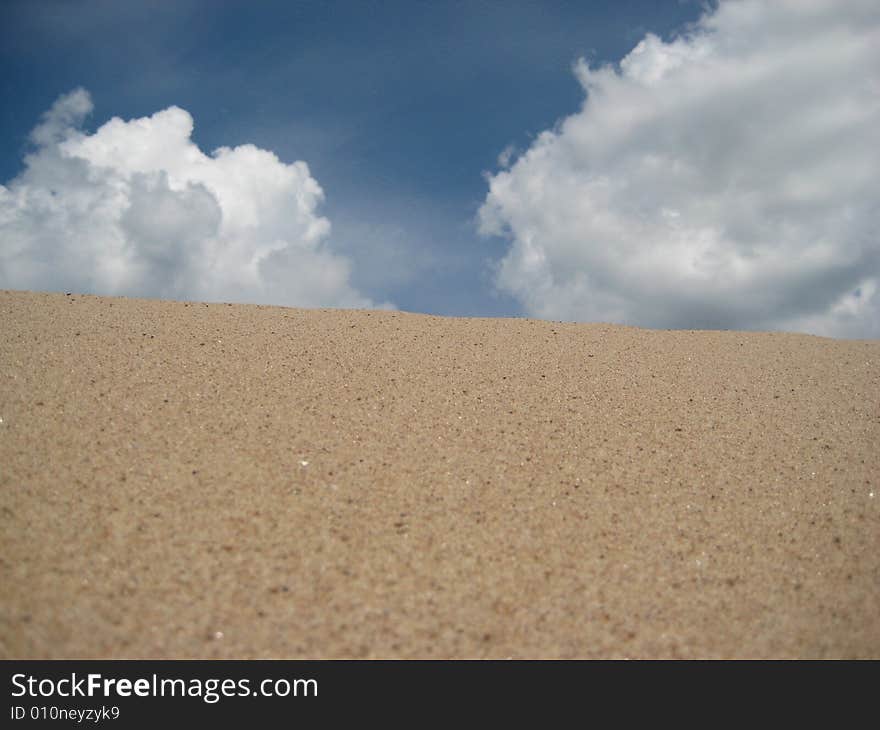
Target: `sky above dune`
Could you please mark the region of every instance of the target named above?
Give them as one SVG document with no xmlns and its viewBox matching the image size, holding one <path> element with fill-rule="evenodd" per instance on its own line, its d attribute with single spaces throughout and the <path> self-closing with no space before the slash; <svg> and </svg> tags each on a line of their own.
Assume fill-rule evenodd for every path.
<svg viewBox="0 0 880 730">
<path fill-rule="evenodd" d="M 840 337 L 880 337 L 880 5 L 874 0 L 732 0 L 719 2 L 211 2 L 5 1 L 0 15 L 0 288 L 324 307 L 381 307 L 444 315 L 523 316 L 671 328 L 790 330 Z"/>
</svg>

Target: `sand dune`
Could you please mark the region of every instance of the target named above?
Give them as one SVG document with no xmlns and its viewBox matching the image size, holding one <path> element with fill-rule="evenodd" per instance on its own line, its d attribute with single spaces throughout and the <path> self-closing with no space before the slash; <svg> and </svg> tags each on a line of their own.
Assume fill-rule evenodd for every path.
<svg viewBox="0 0 880 730">
<path fill-rule="evenodd" d="M 765 333 L 660 331 L 515 319 L 451 319 L 392 312 L 336 311 L 0 292 L 0 654 L 4 657 L 880 657 L 880 343 Z"/>
</svg>

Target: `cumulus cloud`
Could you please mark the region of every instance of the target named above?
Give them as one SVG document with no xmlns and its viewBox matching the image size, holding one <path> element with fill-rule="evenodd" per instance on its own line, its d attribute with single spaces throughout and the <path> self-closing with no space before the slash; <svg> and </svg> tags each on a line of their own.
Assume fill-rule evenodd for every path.
<svg viewBox="0 0 880 730">
<path fill-rule="evenodd" d="M 666 41 L 649 34 L 617 65 L 592 68 L 581 59 L 574 71 L 586 94 L 581 110 L 544 133 L 509 167 L 489 176 L 489 192 L 478 216 L 482 233 L 509 237 L 510 246 L 497 271 L 496 286 L 516 296 L 529 314 L 545 318 L 620 322 L 654 327 L 783 329 L 852 337 L 880 337 L 880 5 L 874 0 L 741 0 L 719 3 L 682 36 Z"/>
<path fill-rule="evenodd" d="M 174 106 L 147 117 L 125 121 L 115 117 L 89 135 L 79 129 L 93 105 L 87 92 L 79 89 L 58 99 L 30 135 L 34 147 L 20 175 L 0 188 L 0 287 L 17 289 L 70 290 L 99 294 L 266 303 L 295 306 L 369 307 L 373 304 L 350 285 L 350 261 L 330 250 L 326 242 L 331 224 L 316 212 L 324 194 L 303 161 L 286 164 L 270 152 L 248 144 L 204 154 L 192 140 L 193 118 L 184 110 Z"/>
</svg>

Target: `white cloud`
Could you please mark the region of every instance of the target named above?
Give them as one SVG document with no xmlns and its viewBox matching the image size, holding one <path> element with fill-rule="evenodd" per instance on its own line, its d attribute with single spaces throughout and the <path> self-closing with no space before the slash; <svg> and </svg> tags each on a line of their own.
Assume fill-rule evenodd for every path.
<svg viewBox="0 0 880 730">
<path fill-rule="evenodd" d="M 272 153 L 248 144 L 233 148 L 223 147 L 206 156 L 192 141 L 193 119 L 185 110 L 173 106 L 144 119 L 112 119 L 90 135 L 78 130 L 92 106 L 88 93 L 80 89 L 60 98 L 30 135 L 35 151 L 26 157 L 24 171 L 0 190 L 0 286 L 13 289 L 70 290 L 100 294 L 251 302 L 298 306 L 372 307 L 372 303 L 350 285 L 351 261 L 331 251 L 326 244 L 331 224 L 316 212 L 324 194 L 304 162 L 283 163 Z"/>
<path fill-rule="evenodd" d="M 581 110 L 542 134 L 511 167 L 489 177 L 490 190 L 478 216 L 483 234 L 507 236 L 512 244 L 498 267 L 496 285 L 517 297 L 529 314 L 547 318 L 614 321 L 646 326 L 789 329 L 837 336 L 880 337 L 880 5 L 876 0 L 747 0 L 720 3 L 683 36 L 667 42 L 648 34 L 616 67 L 591 68 L 581 60 L 574 70 L 587 95 Z"/>
</svg>

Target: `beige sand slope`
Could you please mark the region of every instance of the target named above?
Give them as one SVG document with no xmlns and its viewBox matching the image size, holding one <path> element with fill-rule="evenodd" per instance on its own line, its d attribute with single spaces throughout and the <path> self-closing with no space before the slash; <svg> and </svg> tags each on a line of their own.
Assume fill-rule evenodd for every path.
<svg viewBox="0 0 880 730">
<path fill-rule="evenodd" d="M 782 334 L 664 331 L 519 320 L 454 319 L 385 312 L 325 311 L 1 292 L 0 308 L 0 656 L 24 657 L 880 657 L 880 343 Z"/>
</svg>

